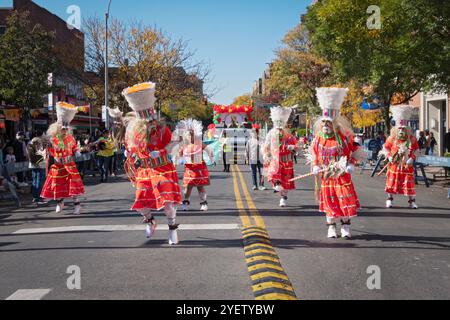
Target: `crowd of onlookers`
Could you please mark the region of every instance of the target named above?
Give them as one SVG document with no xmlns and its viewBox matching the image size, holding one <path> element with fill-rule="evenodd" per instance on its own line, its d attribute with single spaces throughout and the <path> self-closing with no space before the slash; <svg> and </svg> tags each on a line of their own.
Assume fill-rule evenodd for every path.
<svg viewBox="0 0 450 320">
<path fill-rule="evenodd" d="M 20 131 L 16 135 L 12 140 L 4 135 L 0 134 L 0 190 L 9 190 L 18 204 L 19 202 L 16 190 L 18 188 L 31 188 L 33 199 L 33 203 L 44 204 L 45 200 L 40 197 L 41 191 L 45 181 L 48 167 L 53 164 L 53 159 L 47 151 L 49 143 L 43 132 L 38 130 L 31 135 Z M 108 181 L 109 176 L 116 176 L 119 172 L 124 160 L 123 153 L 123 146 L 114 141 L 113 134 L 106 130 L 97 130 L 93 135 L 73 133 L 83 158 L 77 159 L 77 166 L 83 178 L 88 175 L 100 176 L 100 181 L 103 183 Z M 24 163 L 28 165 L 18 172 L 14 170 L 19 163 Z"/>
</svg>

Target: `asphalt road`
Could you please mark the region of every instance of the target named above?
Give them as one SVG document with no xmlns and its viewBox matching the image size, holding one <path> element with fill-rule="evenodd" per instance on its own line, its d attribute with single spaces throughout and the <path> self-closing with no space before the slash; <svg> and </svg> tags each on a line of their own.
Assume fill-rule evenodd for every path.
<svg viewBox="0 0 450 320">
<path fill-rule="evenodd" d="M 184 229 L 180 231 L 180 246 L 170 247 L 167 242 L 166 220 L 162 214 L 157 214 L 161 229 L 150 242 L 146 239 L 140 217 L 129 210 L 133 201 L 133 188 L 124 177 L 113 178 L 109 184 L 88 183 L 86 195 L 82 199 L 84 215 L 72 217 L 70 204 L 62 214 L 53 213 L 53 207 L 37 208 L 30 206 L 20 210 L 10 211 L 0 207 L 0 299 L 14 298 L 43 299 L 75 299 L 240 300 L 255 299 L 254 279 L 250 277 L 250 265 L 245 255 L 249 247 L 244 247 L 242 226 L 249 223 L 269 232 L 270 242 L 263 251 L 272 252 L 279 270 L 290 282 L 296 297 L 303 300 L 316 299 L 450 299 L 450 204 L 443 189 L 419 186 L 417 199 L 420 209 L 415 211 L 407 209 L 407 199 L 398 199 L 395 209 L 385 209 L 382 177 L 370 178 L 367 173 L 354 175 L 354 180 L 363 206 L 360 217 L 354 221 L 352 226 L 354 237 L 351 241 L 326 239 L 325 219 L 317 212 L 314 194 L 314 180 L 310 178 L 297 184 L 298 190 L 291 193 L 287 209 L 278 208 L 279 198 L 271 191 L 252 191 L 249 167 L 234 167 L 235 174 L 222 173 L 220 168 L 212 168 L 212 184 L 209 190 L 210 211 L 205 214 L 198 211 L 200 200 L 195 192 L 192 198 L 192 212 L 179 212 L 179 221 Z M 380 271 L 380 289 L 369 290 L 367 283 L 370 276 L 367 272 L 372 265 Z M 66 283 L 76 283 L 67 272 L 72 265 L 80 268 L 81 290 L 70 290 Z M 306 173 L 307 168 L 299 165 L 296 173 Z"/>
</svg>

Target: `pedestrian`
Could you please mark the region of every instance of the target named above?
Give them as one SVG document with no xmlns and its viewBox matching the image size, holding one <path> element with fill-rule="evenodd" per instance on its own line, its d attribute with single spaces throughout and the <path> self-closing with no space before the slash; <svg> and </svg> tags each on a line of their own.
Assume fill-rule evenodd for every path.
<svg viewBox="0 0 450 320">
<path fill-rule="evenodd" d="M 45 200 L 41 198 L 41 194 L 46 177 L 46 151 L 44 147 L 43 133 L 44 132 L 40 131 L 36 133 L 36 137 L 34 137 L 28 145 L 27 149 L 29 160 L 30 158 L 29 167 L 32 172 L 32 189 L 33 203 L 40 205 L 45 204 Z"/>
<path fill-rule="evenodd" d="M 407 126 L 409 120 L 412 114 L 411 107 L 407 106 L 395 106 L 392 111 L 397 126 L 392 129 L 391 134 L 385 144 L 383 152 L 389 161 L 387 178 L 385 190 L 388 196 L 386 203 L 387 208 L 393 208 L 394 195 L 400 195 L 408 197 L 409 201 L 409 207 L 412 209 L 418 209 L 415 197 L 416 197 L 414 173 L 414 164 L 419 146 L 417 139 L 413 134 L 411 128 Z"/>
<path fill-rule="evenodd" d="M 103 183 L 108 182 L 109 170 L 112 164 L 112 159 L 114 155 L 115 150 L 115 146 L 110 134 L 109 130 L 104 130 L 103 135 L 96 143 L 98 147 L 97 158 L 98 164 L 101 174 L 101 182 Z"/>
<path fill-rule="evenodd" d="M 224 169 L 223 172 L 230 172 L 230 169 L 231 165 L 227 162 L 230 160 L 229 158 L 231 154 L 231 146 L 230 141 L 227 137 L 227 133 L 225 129 L 220 140 L 220 146 L 221 146 Z"/>
<path fill-rule="evenodd" d="M 10 173 L 10 177 L 12 182 L 20 186 L 18 183 L 18 178 L 16 173 L 14 173 L 15 166 L 17 161 L 16 162 L 16 157 L 14 153 L 14 148 L 11 146 L 7 147 L 6 148 L 6 156 L 4 161 L 7 169 Z"/>
<path fill-rule="evenodd" d="M 418 144 L 419 146 L 419 150 L 421 155 L 425 155 L 426 153 L 427 140 L 426 139 L 425 132 L 423 131 L 422 130 L 419 134 Z"/>
<path fill-rule="evenodd" d="M 294 176 L 294 171 L 293 152 L 298 150 L 298 145 L 297 140 L 293 137 L 291 133 L 286 127 L 292 112 L 292 108 L 275 107 L 271 109 L 271 117 L 274 127 L 267 135 L 264 147 L 264 161 L 267 168 L 268 181 L 272 183 L 274 191 L 281 194 L 280 207 L 287 207 L 288 196 L 289 190 L 295 190 L 295 183 L 290 181 Z"/>
<path fill-rule="evenodd" d="M 320 206 L 320 211 L 326 214 L 328 230 L 328 238 L 338 238 L 337 229 L 337 221 L 341 221 L 341 237 L 348 239 L 352 237 L 350 229 L 351 219 L 356 218 L 360 207 L 359 200 L 352 181 L 352 174 L 354 170 L 354 165 L 361 160 L 361 148 L 354 143 L 353 131 L 348 122 L 338 115 L 349 89 L 333 88 L 317 88 L 317 97 L 324 114 L 315 124 L 316 135 L 311 147 L 309 157 L 312 162 L 312 173 L 321 179 L 319 196 Z"/>
<path fill-rule="evenodd" d="M 435 156 L 435 149 L 437 145 L 437 142 L 434 136 L 434 133 L 432 132 L 431 131 L 429 136 L 430 146 L 430 151 L 429 155 L 433 156 L 434 154 Z"/>
<path fill-rule="evenodd" d="M 169 245 L 177 245 L 179 241 L 177 232 L 179 225 L 176 221 L 177 215 L 177 206 L 182 204 L 181 190 L 178 181 L 178 175 L 174 164 L 169 160 L 167 148 L 172 142 L 172 131 L 157 117 L 154 105 L 156 100 L 155 95 L 156 87 L 154 83 L 148 82 L 125 89 L 123 94 L 129 105 L 135 111 L 136 117 L 127 120 L 126 136 L 125 140 L 127 149 L 128 157 L 126 165 L 129 177 L 136 187 L 136 198 L 132 209 L 140 213 L 144 218 L 143 222 L 147 224 L 146 231 L 147 238 L 151 238 L 156 230 L 157 224 L 152 212 L 153 210 L 157 211 L 164 210 L 169 225 Z"/>
<path fill-rule="evenodd" d="M 426 150 L 425 155 L 429 156 L 431 151 L 431 138 L 430 131 L 428 130 L 426 130 L 425 135 L 426 133 L 426 138 L 425 136 L 426 141 L 425 148 Z"/>
<path fill-rule="evenodd" d="M 51 125 L 47 133 L 49 140 L 48 153 L 53 157 L 54 163 L 49 170 L 48 175 L 41 194 L 41 198 L 57 201 L 56 213 L 61 213 L 64 208 L 64 199 L 72 198 L 74 203 L 74 214 L 79 215 L 81 211 L 81 206 L 79 198 L 84 192 L 84 186 L 76 165 L 73 159 L 81 155 L 78 149 L 78 146 L 71 132 L 70 124 L 74 118 L 78 109 L 74 106 L 70 104 L 62 102 L 58 102 L 56 106 L 57 122 Z"/>
<path fill-rule="evenodd" d="M 25 142 L 25 133 L 21 131 L 19 131 L 16 135 L 15 139 L 11 141 L 11 142 L 7 144 L 6 148 L 11 147 L 14 149 L 13 153 L 15 157 L 15 161 L 18 163 L 27 162 L 28 160 L 26 143 Z M 27 187 L 28 187 L 28 185 L 25 181 L 25 176 L 24 172 L 19 172 L 15 175 L 17 175 L 18 186 L 22 188 Z M 6 158 L 6 153 L 4 155 Z"/>
<path fill-rule="evenodd" d="M 203 127 L 201 122 L 193 119 L 180 121 L 176 128 L 176 134 L 179 138 L 180 144 L 179 152 L 178 156 L 182 158 L 182 162 L 185 166 L 185 169 L 183 183 L 185 190 L 182 211 L 188 211 L 191 203 L 190 199 L 194 188 L 197 188 L 201 202 L 200 205 L 200 211 L 206 212 L 208 209 L 207 194 L 206 187 L 210 185 L 209 171 L 203 156 L 205 150 L 209 155 L 210 159 L 214 159 L 213 154 L 202 141 L 202 137 Z"/>
<path fill-rule="evenodd" d="M 253 190 L 258 190 L 262 191 L 266 190 L 264 183 L 264 175 L 262 174 L 263 166 L 263 158 L 264 160 L 263 151 L 264 147 L 263 143 L 260 138 L 260 131 L 261 127 L 257 124 L 253 125 L 249 140 L 246 145 L 246 157 L 251 169 L 253 181 Z"/>
<path fill-rule="evenodd" d="M 445 144 L 446 152 L 450 153 L 450 127 L 449 129 L 445 136 L 445 142 L 444 142 Z"/>
</svg>

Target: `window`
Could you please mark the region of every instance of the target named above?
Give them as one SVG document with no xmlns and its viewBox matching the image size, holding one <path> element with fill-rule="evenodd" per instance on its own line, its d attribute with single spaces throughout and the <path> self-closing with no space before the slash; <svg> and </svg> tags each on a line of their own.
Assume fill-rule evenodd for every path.
<svg viewBox="0 0 450 320">
<path fill-rule="evenodd" d="M 6 26 L 0 25 L 0 36 L 4 34 L 6 31 Z"/>
</svg>

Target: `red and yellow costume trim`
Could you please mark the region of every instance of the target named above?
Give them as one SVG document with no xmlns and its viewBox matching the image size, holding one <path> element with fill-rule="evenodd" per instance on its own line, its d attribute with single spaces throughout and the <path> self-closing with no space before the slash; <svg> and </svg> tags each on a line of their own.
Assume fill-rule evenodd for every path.
<svg viewBox="0 0 450 320">
<path fill-rule="evenodd" d="M 393 195 L 416 196 L 415 186 L 414 167 L 411 165 L 391 163 L 387 175 L 386 187 L 385 189 L 386 193 Z M 389 137 L 383 147 L 388 151 L 388 157 L 396 154 L 399 150 L 401 144 L 407 144 L 409 151 L 407 157 L 415 160 L 416 156 L 415 154 L 419 147 L 416 137 L 410 137 L 408 141 L 399 141 L 394 137 Z"/>
<path fill-rule="evenodd" d="M 41 198 L 57 200 L 76 197 L 85 193 L 84 186 L 76 165 L 74 161 L 74 157 L 77 151 L 77 144 L 73 136 L 68 135 L 63 139 L 54 136 L 51 141 L 52 145 L 49 149 L 50 154 L 55 158 L 55 164 L 51 166 L 41 194 Z"/>
<path fill-rule="evenodd" d="M 158 126 L 150 132 L 150 143 L 144 148 L 130 150 L 131 154 L 126 163 L 126 167 L 129 167 L 128 173 L 130 173 L 136 188 L 136 197 L 132 210 L 139 211 L 143 209 L 160 210 L 164 208 L 166 203 L 172 203 L 177 205 L 182 203 L 182 199 L 180 187 L 178 183 L 178 175 L 175 166 L 168 159 L 166 148 L 172 140 L 172 133 L 168 127 L 163 128 Z M 152 158 L 151 153 L 155 151 L 160 153 L 158 157 Z M 140 162 L 140 166 L 136 169 L 137 162 Z M 140 137 L 135 137 L 139 142 Z"/>
<path fill-rule="evenodd" d="M 322 175 L 319 201 L 320 203 L 320 211 L 326 214 L 330 218 L 352 218 L 357 216 L 357 212 L 360 207 L 359 200 L 352 181 L 351 175 L 346 173 L 337 178 L 333 177 L 326 179 Z M 333 162 L 337 162 L 343 157 L 347 157 L 352 165 L 356 162 L 350 155 L 359 148 L 354 144 L 352 136 L 345 137 L 344 135 L 340 134 L 328 139 L 318 135 L 313 143 L 314 166 L 326 167 Z"/>
</svg>

